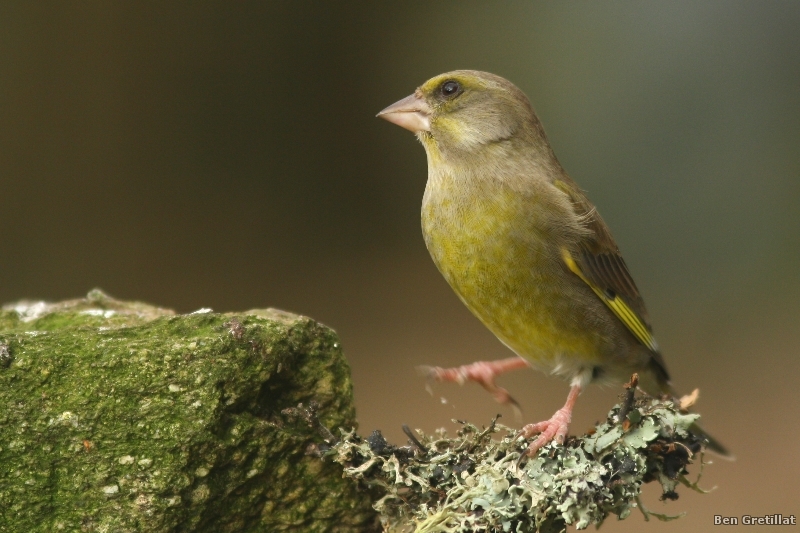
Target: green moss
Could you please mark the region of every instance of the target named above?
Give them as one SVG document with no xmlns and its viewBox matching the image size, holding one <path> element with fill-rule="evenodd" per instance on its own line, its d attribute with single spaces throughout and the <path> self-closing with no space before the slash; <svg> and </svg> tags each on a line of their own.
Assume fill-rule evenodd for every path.
<svg viewBox="0 0 800 533">
<path fill-rule="evenodd" d="M 17 532 L 59 531 L 156 532 L 188 531 L 239 532 L 294 531 L 364 531 L 375 519 L 366 496 L 341 477 L 341 469 L 304 455 L 305 448 L 316 438 L 311 429 L 284 425 L 281 409 L 316 400 L 322 422 L 331 427 L 353 428 L 355 423 L 349 370 L 334 332 L 310 319 L 269 309 L 232 315 L 207 312 L 184 315 L 142 304 L 116 301 L 95 290 L 87 298 L 58 304 L 22 303 L 5 306 L 0 317 L 0 531 Z"/>
<path fill-rule="evenodd" d="M 580 438 L 569 438 L 564 445 L 549 444 L 534 457 L 519 460 L 527 445 L 514 437 L 515 431 L 494 422 L 484 430 L 465 422 L 455 438 L 448 438 L 442 430 L 435 436 L 420 435 L 419 444 L 400 448 L 388 445 L 377 432 L 365 439 L 350 431 L 326 454 L 345 467 L 345 475 L 364 485 L 380 489 L 383 497 L 375 504 L 386 531 L 427 533 L 434 532 L 462 533 L 473 532 L 562 532 L 569 524 L 578 529 L 601 524 L 612 514 L 624 520 L 637 505 L 643 483 L 657 481 L 662 485 L 663 499 L 676 499 L 676 486 L 681 482 L 697 491 L 697 485 L 686 480 L 686 467 L 702 453 L 702 440 L 688 431 L 697 416 L 683 413 L 672 400 L 645 397 L 627 405 L 624 424 L 617 421 L 620 405 L 613 408 L 606 422 L 597 426 L 593 434 Z M 641 509 L 646 515 L 664 519 L 670 518 Z"/>
</svg>

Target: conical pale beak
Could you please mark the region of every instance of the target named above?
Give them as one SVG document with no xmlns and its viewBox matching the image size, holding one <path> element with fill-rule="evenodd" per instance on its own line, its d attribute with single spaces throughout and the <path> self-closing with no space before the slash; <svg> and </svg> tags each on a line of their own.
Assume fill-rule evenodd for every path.
<svg viewBox="0 0 800 533">
<path fill-rule="evenodd" d="M 420 98 L 415 93 L 391 105 L 377 114 L 377 116 L 402 127 L 415 133 L 422 131 L 430 131 L 430 120 L 431 108 Z"/>
</svg>

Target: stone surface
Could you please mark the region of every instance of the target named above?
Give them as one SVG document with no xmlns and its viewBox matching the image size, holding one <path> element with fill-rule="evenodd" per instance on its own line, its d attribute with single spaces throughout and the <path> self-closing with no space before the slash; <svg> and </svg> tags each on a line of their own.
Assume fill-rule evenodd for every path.
<svg viewBox="0 0 800 533">
<path fill-rule="evenodd" d="M 54 304 L 22 302 L 5 306 L 0 313 L 0 532 L 96 531 L 101 532 L 276 532 L 280 531 L 327 532 L 370 531 L 376 522 L 369 500 L 350 480 L 342 479 L 340 466 L 305 455 L 306 446 L 320 438 L 303 424 L 287 423 L 281 410 L 314 400 L 319 404 L 320 422 L 331 428 L 353 428 L 355 420 L 349 371 L 334 331 L 307 318 L 270 309 L 220 315 L 205 309 L 185 315 L 139 303 L 120 302 L 94 290 L 86 298 Z"/>
</svg>

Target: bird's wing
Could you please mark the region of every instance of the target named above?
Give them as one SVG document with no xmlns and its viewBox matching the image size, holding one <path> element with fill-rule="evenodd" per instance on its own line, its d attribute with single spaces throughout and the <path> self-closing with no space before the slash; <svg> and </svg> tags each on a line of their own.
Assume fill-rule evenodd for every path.
<svg viewBox="0 0 800 533">
<path fill-rule="evenodd" d="M 616 244 L 607 226 L 586 197 L 568 177 L 555 181 L 554 185 L 569 197 L 576 212 L 581 218 L 589 233 L 582 238 L 576 251 L 562 250 L 563 258 L 568 268 L 587 284 L 612 311 L 641 343 L 653 352 L 660 366 L 664 366 L 658 355 L 658 346 L 654 337 L 644 302 L 632 278 Z"/>
</svg>

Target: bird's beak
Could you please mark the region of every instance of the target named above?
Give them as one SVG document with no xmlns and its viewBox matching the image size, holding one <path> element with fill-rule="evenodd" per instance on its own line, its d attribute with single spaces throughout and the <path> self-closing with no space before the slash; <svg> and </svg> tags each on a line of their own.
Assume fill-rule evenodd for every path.
<svg viewBox="0 0 800 533">
<path fill-rule="evenodd" d="M 423 131 L 430 131 L 430 121 L 431 109 L 425 101 L 415 93 L 389 106 L 377 114 L 377 116 L 402 127 L 415 133 Z"/>
</svg>

